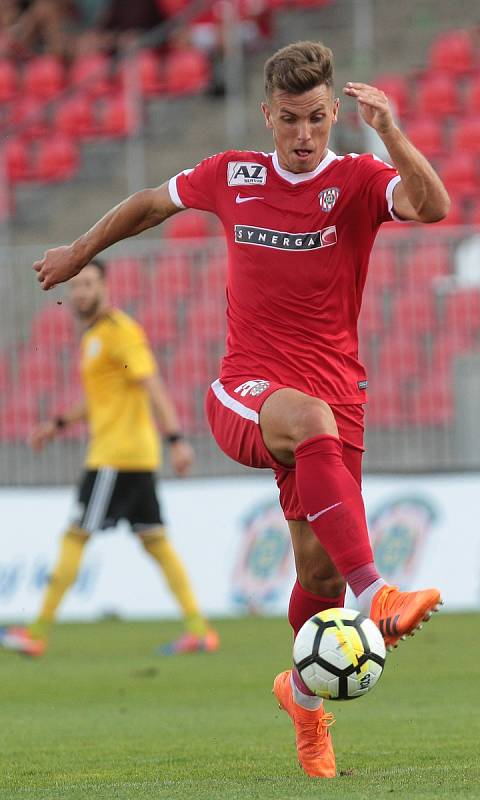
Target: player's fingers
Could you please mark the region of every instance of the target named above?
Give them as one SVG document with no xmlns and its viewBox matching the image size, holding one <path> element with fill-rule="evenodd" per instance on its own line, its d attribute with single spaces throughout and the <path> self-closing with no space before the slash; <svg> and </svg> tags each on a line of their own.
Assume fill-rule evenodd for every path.
<svg viewBox="0 0 480 800">
<path fill-rule="evenodd" d="M 45 263 L 45 258 L 38 260 L 33 263 L 32 267 L 35 271 L 39 272 L 41 270 Z"/>
</svg>

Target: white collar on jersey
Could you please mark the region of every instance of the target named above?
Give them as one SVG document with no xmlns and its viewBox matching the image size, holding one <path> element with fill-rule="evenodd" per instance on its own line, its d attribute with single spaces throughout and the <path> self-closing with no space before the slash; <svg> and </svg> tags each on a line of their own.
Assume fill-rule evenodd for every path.
<svg viewBox="0 0 480 800">
<path fill-rule="evenodd" d="M 334 152 L 327 148 L 327 153 L 315 170 L 307 173 L 293 173 L 282 168 L 279 163 L 277 152 L 275 150 L 272 155 L 272 161 L 275 171 L 283 178 L 291 184 L 295 184 L 310 180 L 315 177 L 321 172 L 333 161 L 339 157 Z"/>
</svg>

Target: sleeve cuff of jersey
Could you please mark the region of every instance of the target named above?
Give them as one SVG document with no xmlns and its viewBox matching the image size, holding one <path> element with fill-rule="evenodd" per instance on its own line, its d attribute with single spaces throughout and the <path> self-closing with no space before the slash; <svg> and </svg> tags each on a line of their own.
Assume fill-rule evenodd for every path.
<svg viewBox="0 0 480 800">
<path fill-rule="evenodd" d="M 177 187 L 177 179 L 181 173 L 171 178 L 168 183 L 168 190 L 172 201 L 177 207 L 181 209 L 185 209 L 186 207 L 182 202 L 179 195 Z"/>
<path fill-rule="evenodd" d="M 407 222 L 410 220 L 405 220 L 400 217 L 396 215 L 393 209 L 393 191 L 395 187 L 401 180 L 400 175 L 396 175 L 391 179 L 386 188 L 386 197 L 388 208 L 390 215 L 394 221 L 401 223 Z"/>
</svg>

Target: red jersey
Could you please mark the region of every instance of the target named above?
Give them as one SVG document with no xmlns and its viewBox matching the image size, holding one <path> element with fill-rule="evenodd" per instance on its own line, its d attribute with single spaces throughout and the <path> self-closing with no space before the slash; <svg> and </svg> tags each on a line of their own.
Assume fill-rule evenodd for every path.
<svg viewBox="0 0 480 800">
<path fill-rule="evenodd" d="M 395 169 L 372 155 L 337 155 L 330 150 L 312 173 L 294 174 L 281 168 L 276 153 L 229 151 L 215 155 L 169 180 L 171 200 L 178 206 L 214 212 L 223 222 L 228 246 L 227 312 L 227 344 L 220 377 L 223 382 L 246 376 L 282 383 L 333 404 L 365 402 L 367 381 L 365 371 L 358 359 L 357 324 L 368 267 L 369 256 L 380 224 L 393 218 L 393 187 L 400 179 Z"/>
</svg>

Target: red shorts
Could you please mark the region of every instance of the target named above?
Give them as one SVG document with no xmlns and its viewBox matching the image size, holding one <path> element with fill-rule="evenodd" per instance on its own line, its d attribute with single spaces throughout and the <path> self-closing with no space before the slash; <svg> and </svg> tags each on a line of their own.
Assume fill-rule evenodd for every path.
<svg viewBox="0 0 480 800">
<path fill-rule="evenodd" d="M 233 460 L 247 466 L 258 468 L 270 468 L 274 471 L 276 480 L 280 493 L 280 503 L 287 520 L 305 520 L 306 516 L 298 498 L 296 487 L 295 467 L 288 467 L 276 461 L 265 446 L 259 424 L 259 412 L 266 399 L 277 390 L 290 387 L 261 379 L 238 378 L 223 384 L 220 380 L 216 380 L 209 389 L 206 400 L 206 409 L 208 421 L 214 437 L 220 448 Z M 331 405 L 343 446 L 343 461 L 360 486 L 363 449 L 364 428 L 364 410 L 361 404 Z"/>
</svg>

